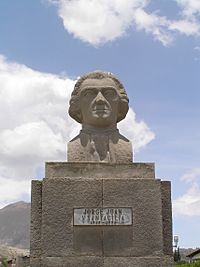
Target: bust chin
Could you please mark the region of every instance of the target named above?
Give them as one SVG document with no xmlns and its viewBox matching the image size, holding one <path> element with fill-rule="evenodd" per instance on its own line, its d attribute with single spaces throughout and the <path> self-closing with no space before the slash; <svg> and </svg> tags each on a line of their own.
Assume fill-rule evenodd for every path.
<svg viewBox="0 0 200 267">
<path fill-rule="evenodd" d="M 79 79 L 76 84 L 71 97 L 69 115 L 83 125 L 79 135 L 77 136 L 68 143 L 68 161 L 85 161 L 114 162 L 132 162 L 132 147 L 130 141 L 120 134 L 117 128 L 117 122 L 121 120 L 125 117 L 128 110 L 128 99 L 123 87 L 114 75 L 104 72 L 93 72 Z"/>
</svg>

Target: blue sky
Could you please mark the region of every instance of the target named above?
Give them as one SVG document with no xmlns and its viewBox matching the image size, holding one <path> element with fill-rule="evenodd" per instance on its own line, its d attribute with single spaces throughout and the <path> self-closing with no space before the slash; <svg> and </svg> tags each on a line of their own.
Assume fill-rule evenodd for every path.
<svg viewBox="0 0 200 267">
<path fill-rule="evenodd" d="M 172 182 L 174 233 L 180 235 L 180 247 L 200 247 L 200 238 L 197 234 L 200 221 L 200 115 L 199 101 L 200 97 L 200 0 L 109 0 L 36 0 L 32 1 L 22 0 L 0 0 L 0 7 L 0 119 L 1 123 L 0 130 L 1 141 L 0 146 L 0 207 L 12 202 L 30 199 L 30 178 L 42 178 L 44 162 L 48 160 L 66 160 L 66 143 L 78 132 L 79 126 L 67 116 L 68 101 L 76 78 L 90 71 L 99 69 L 114 72 L 123 83 L 130 99 L 130 111 L 126 120 L 120 126 L 121 132 L 133 142 L 135 153 L 135 161 L 144 161 L 155 162 L 157 177 Z"/>
</svg>

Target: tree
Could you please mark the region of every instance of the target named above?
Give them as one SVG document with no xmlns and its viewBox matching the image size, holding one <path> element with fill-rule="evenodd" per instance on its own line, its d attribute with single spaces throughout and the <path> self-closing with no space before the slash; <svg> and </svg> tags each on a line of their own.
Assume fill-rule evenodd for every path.
<svg viewBox="0 0 200 267">
<path fill-rule="evenodd" d="M 4 256 L 3 255 L 0 259 L 1 266 L 3 267 L 7 267 L 7 258 Z"/>
</svg>

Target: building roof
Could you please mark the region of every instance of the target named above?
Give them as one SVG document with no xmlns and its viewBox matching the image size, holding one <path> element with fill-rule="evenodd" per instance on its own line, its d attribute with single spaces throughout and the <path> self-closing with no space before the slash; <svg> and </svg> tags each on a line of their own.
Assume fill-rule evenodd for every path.
<svg viewBox="0 0 200 267">
<path fill-rule="evenodd" d="M 200 249 L 197 249 L 197 250 L 187 255 L 186 257 L 192 257 L 200 253 Z"/>
</svg>

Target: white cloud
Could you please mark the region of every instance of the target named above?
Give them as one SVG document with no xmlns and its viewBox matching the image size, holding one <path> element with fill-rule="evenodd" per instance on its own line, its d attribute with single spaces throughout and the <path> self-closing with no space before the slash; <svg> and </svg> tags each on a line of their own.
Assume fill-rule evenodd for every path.
<svg viewBox="0 0 200 267">
<path fill-rule="evenodd" d="M 182 11 L 183 15 L 184 15 L 191 18 L 192 17 L 197 14 L 200 13 L 200 1 L 198 0 L 176 0 L 177 4 L 182 8 Z"/>
<path fill-rule="evenodd" d="M 163 45 L 167 45 L 171 43 L 173 41 L 173 37 L 171 33 L 168 31 L 169 21 L 164 17 L 160 16 L 155 13 L 156 14 L 150 13 L 152 14 L 146 13 L 144 9 L 140 9 L 138 8 L 135 13 L 135 23 L 138 30 L 144 30 L 148 33 L 151 33 L 155 39 L 160 41 Z"/>
<path fill-rule="evenodd" d="M 125 120 L 119 123 L 119 128 L 122 133 L 130 140 L 132 141 L 133 148 L 135 152 L 139 151 L 140 149 L 144 147 L 155 138 L 155 135 L 149 128 L 145 123 L 146 122 L 140 121 L 141 122 L 136 121 L 136 115 L 134 111 L 130 108 Z"/>
<path fill-rule="evenodd" d="M 197 181 L 199 180 L 200 182 L 200 168 L 197 168 L 193 169 L 182 176 L 181 179 L 182 181 L 191 182 Z"/>
<path fill-rule="evenodd" d="M 200 9 L 200 1 L 198 0 L 175 0 L 180 8 L 180 14 L 182 18 L 183 19 L 172 21 L 171 21 L 169 29 L 173 31 L 175 30 L 176 31 L 181 34 L 183 34 L 187 36 L 199 36 L 200 34 L 200 23 L 199 19 Z"/>
<path fill-rule="evenodd" d="M 1 176 L 0 181 L 0 208 L 2 208 L 6 205 L 11 204 L 9 203 L 15 202 L 22 198 L 22 196 L 25 196 L 30 195 L 30 182 L 29 180 L 17 181 L 17 180 L 2 178 Z"/>
<path fill-rule="evenodd" d="M 67 113 L 69 100 L 75 81 L 67 78 L 60 77 L 56 75 L 35 71 L 23 65 L 8 62 L 4 57 L 0 55 L 0 154 L 0 183 L 1 187 L 0 196 L 0 207 L 5 203 L 18 200 L 27 192 L 30 180 L 36 177 L 38 169 L 43 167 L 45 161 L 56 160 L 62 161 L 66 159 L 66 143 L 73 137 L 78 134 L 80 126 L 69 117 Z M 136 121 L 134 110 L 130 109 L 127 119 L 123 121 L 120 126 L 122 133 L 129 138 L 134 144 L 136 151 L 143 147 L 153 139 L 154 135 L 144 122 L 140 122 Z"/>
<path fill-rule="evenodd" d="M 171 30 L 176 31 L 182 34 L 184 34 L 188 36 L 193 36 L 197 35 L 197 37 L 200 33 L 200 24 L 196 21 L 182 20 L 178 20 L 180 21 L 175 21 L 170 23 L 169 28 Z"/>
<path fill-rule="evenodd" d="M 113 41 L 120 37 L 124 36 L 130 28 L 136 28 L 136 30 L 145 32 L 152 35 L 154 39 L 160 41 L 165 46 L 171 45 L 177 33 L 186 35 L 187 36 L 197 36 L 200 34 L 199 17 L 197 16 L 200 12 L 200 0 L 175 0 L 179 8 L 179 11 L 176 18 L 181 17 L 181 19 L 170 19 L 165 16 L 159 15 L 159 10 L 157 9 L 151 12 L 147 11 L 148 7 L 152 0 L 81 0 L 47 0 L 50 2 L 55 4 L 56 3 L 58 7 L 58 13 L 63 22 L 65 29 L 75 37 L 85 42 L 87 42 L 95 46 L 98 46 L 110 41 Z"/>
<path fill-rule="evenodd" d="M 200 216 L 200 189 L 198 185 L 199 184 L 194 183 L 191 188 L 189 188 L 187 192 L 183 195 L 175 200 L 174 199 L 173 206 L 173 211 L 175 215 L 192 216 Z"/>
<path fill-rule="evenodd" d="M 200 216 L 200 188 L 199 184 L 200 180 L 200 168 L 194 168 L 188 172 L 183 175 L 180 180 L 187 183 L 188 187 L 188 189 L 186 193 L 174 200 L 173 205 L 174 214 L 177 215 L 196 216 Z"/>
<path fill-rule="evenodd" d="M 73 135 L 73 131 L 77 128 L 76 124 L 67 116 L 67 105 L 74 82 L 66 78 L 61 78 L 55 75 L 37 72 L 23 65 L 7 62 L 5 58 L 0 55 L 0 141 L 0 207 L 10 202 L 15 202 L 25 195 L 29 195 L 31 178 L 35 178 L 38 168 L 43 167 L 45 160 L 54 160 L 59 159 L 64 160 L 66 157 L 66 141 L 70 139 Z"/>
<path fill-rule="evenodd" d="M 82 40 L 90 43 L 94 45 L 99 45 L 99 44 L 114 40 L 119 37 L 125 34 L 127 29 L 131 26 L 134 18 L 134 13 L 136 8 L 145 6 L 148 1 L 144 0 L 108 0 L 70 0 L 72 1 L 64 0 L 52 1 L 58 3 L 59 15 L 62 18 L 65 29 L 66 29 L 76 37 Z"/>
<path fill-rule="evenodd" d="M 4 176 L 13 178 L 14 175 L 19 179 L 24 179 L 29 173 L 29 177 L 35 174 L 35 169 L 40 165 L 42 161 L 49 159 L 65 159 L 65 142 L 71 138 L 74 130 L 77 126 L 67 115 L 67 109 L 69 97 L 75 81 L 65 78 L 61 78 L 55 75 L 42 73 L 32 70 L 25 66 L 14 63 L 8 63 L 1 55 L 0 60 L 0 106 L 1 110 L 0 115 L 0 137 L 1 141 L 0 146 L 0 161 L 1 159 L 0 169 L 4 169 Z"/>
</svg>

